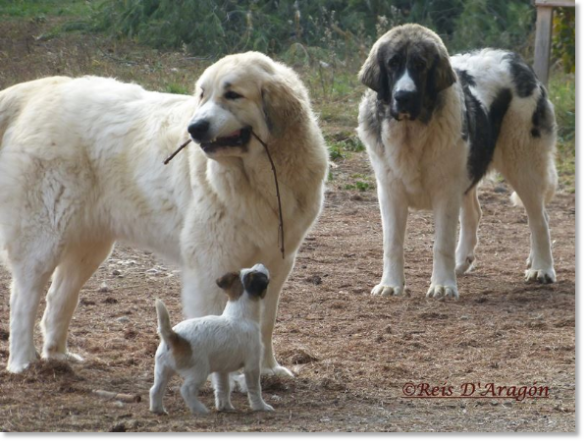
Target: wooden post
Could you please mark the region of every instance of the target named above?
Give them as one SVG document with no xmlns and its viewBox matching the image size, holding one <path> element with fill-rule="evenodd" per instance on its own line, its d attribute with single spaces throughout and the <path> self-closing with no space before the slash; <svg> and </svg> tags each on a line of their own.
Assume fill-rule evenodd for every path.
<svg viewBox="0 0 586 443">
<path fill-rule="evenodd" d="M 553 18 L 553 7 L 538 7 L 537 10 L 536 33 L 535 42 L 534 65 L 534 69 L 538 78 L 544 85 L 548 85 L 549 69 L 549 59 L 551 44 L 551 37 Z"/>
<path fill-rule="evenodd" d="M 575 2 L 572 0 L 535 0 L 535 5 L 537 9 L 536 31 L 534 59 L 534 69 L 538 78 L 543 84 L 547 86 L 549 74 L 550 54 L 552 35 L 553 13 L 553 7 L 575 7 Z"/>
</svg>

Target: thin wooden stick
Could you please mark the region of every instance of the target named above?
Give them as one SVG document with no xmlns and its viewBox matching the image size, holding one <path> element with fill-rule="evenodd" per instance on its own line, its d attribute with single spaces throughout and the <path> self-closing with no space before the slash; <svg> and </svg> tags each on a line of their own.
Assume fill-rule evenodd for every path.
<svg viewBox="0 0 586 443">
<path fill-rule="evenodd" d="M 192 141 L 192 139 L 189 139 L 181 145 L 168 157 L 163 161 L 164 165 L 167 165 L 176 155 Z"/>
<path fill-rule="evenodd" d="M 264 148 L 271 165 L 274 177 L 275 184 L 278 203 L 279 225 L 278 242 L 279 240 L 281 253 L 283 260 L 285 257 L 285 250 L 284 243 L 285 245 L 284 232 L 284 225 L 282 211 L 282 204 L 281 200 L 276 168 L 267 146 L 267 144 L 263 141 L 260 138 L 255 132 L 251 130 L 251 134 L 259 141 Z M 163 162 L 166 165 L 184 148 L 193 140 L 189 139 L 180 146 Z"/>
<path fill-rule="evenodd" d="M 279 187 L 276 169 L 272 158 L 269 151 L 266 143 L 260 139 L 260 138 L 255 132 L 251 130 L 252 135 L 259 141 L 264 148 L 270 162 L 272 169 L 274 177 L 275 184 L 278 203 L 279 222 L 279 226 L 280 248 L 283 260 L 285 258 L 284 237 L 284 227 L 282 211 L 282 206 Z"/>
</svg>

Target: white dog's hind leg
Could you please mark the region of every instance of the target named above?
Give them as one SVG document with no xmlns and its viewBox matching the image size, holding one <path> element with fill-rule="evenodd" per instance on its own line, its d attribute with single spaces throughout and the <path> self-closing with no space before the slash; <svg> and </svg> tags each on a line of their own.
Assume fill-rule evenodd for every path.
<svg viewBox="0 0 586 443">
<path fill-rule="evenodd" d="M 456 255 L 456 271 L 457 275 L 462 275 L 471 268 L 475 260 L 475 249 L 478 242 L 478 229 L 482 213 L 477 194 L 477 188 L 475 185 L 464 197 L 460 214 L 460 229 L 459 238 Z"/>
<path fill-rule="evenodd" d="M 377 180 L 377 190 L 383 227 L 383 275 L 380 283 L 372 289 L 371 294 L 376 296 L 399 295 L 403 294 L 405 285 L 404 268 L 404 241 L 406 225 L 408 214 L 408 204 L 406 199 L 401 190 L 391 188 L 392 185 L 384 180 Z"/>
<path fill-rule="evenodd" d="M 41 327 L 44 337 L 44 342 L 42 358 L 69 359 L 75 361 L 82 361 L 81 357 L 67 352 L 67 335 L 70 322 L 78 302 L 79 290 L 111 252 L 113 244 L 112 240 L 101 243 L 84 244 L 66 251 L 54 274 L 52 283 L 47 296 L 47 306 L 41 322 Z"/>
<path fill-rule="evenodd" d="M 40 298 L 54 268 L 54 261 L 37 251 L 32 259 L 33 253 L 23 253 L 29 260 L 24 262 L 15 262 L 9 258 L 13 277 L 10 305 L 10 331 L 9 356 L 7 370 L 13 373 L 20 373 L 38 358 L 34 345 L 34 327 Z"/>
</svg>

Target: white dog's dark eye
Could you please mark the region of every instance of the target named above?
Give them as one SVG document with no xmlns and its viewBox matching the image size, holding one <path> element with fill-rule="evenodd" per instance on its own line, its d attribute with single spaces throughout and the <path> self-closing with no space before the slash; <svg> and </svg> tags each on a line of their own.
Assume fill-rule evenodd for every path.
<svg viewBox="0 0 586 443">
<path fill-rule="evenodd" d="M 204 97 L 204 92 L 203 89 L 200 95 L 200 99 L 203 99 Z"/>
<path fill-rule="evenodd" d="M 241 98 L 243 98 L 243 96 L 233 91 L 228 91 L 224 94 L 224 98 L 225 98 L 229 100 L 235 100 Z"/>
</svg>

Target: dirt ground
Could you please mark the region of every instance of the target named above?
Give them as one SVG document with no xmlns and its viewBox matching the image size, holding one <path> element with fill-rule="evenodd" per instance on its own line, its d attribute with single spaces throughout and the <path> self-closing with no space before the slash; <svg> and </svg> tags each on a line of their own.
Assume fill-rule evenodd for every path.
<svg viewBox="0 0 586 443">
<path fill-rule="evenodd" d="M 275 407 L 275 413 L 250 413 L 244 394 L 232 394 L 238 414 L 213 413 L 204 417 L 191 417 L 179 393 L 179 378 L 173 380 L 164 399 L 169 416 L 158 416 L 148 412 L 148 392 L 153 380 L 153 358 L 158 342 L 153 300 L 158 296 L 165 301 L 175 322 L 181 320 L 178 270 L 149 253 L 120 245 L 83 289 L 70 331 L 69 348 L 85 357 L 83 364 L 39 363 L 22 375 L 7 374 L 10 275 L 0 268 L 0 431 L 490 431 L 575 431 L 575 196 L 562 190 L 548 207 L 558 282 L 547 286 L 523 283 L 524 262 L 529 250 L 529 232 L 524 211 L 508 204 L 510 190 L 503 183 L 488 181 L 479 194 L 484 213 L 476 269 L 459 279 L 460 301 L 426 300 L 425 295 L 431 273 L 433 224 L 429 212 L 410 213 L 405 256 L 408 297 L 370 297 L 370 289 L 380 281 L 382 266 L 382 232 L 375 190 L 346 190 L 354 174 L 371 175 L 365 153 L 354 153 L 336 162 L 323 213 L 301 248 L 294 270 L 282 293 L 274 340 L 278 360 L 296 373 L 295 379 L 263 378 L 264 399 Z M 471 399 L 403 398 L 405 383 L 455 386 L 454 397 L 463 383 L 549 387 L 549 398 L 517 400 L 487 397 Z M 96 396 L 95 389 L 140 396 L 141 402 L 127 403 Z M 214 396 L 209 386 L 200 394 L 203 402 L 211 408 Z M 5 71 L 17 76 L 19 67 Z"/>
</svg>

